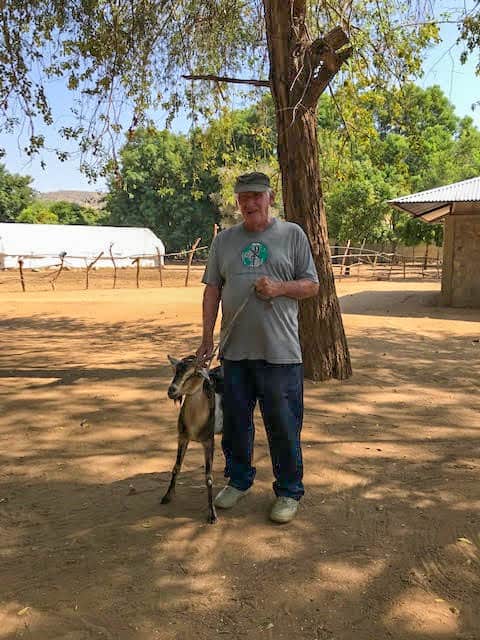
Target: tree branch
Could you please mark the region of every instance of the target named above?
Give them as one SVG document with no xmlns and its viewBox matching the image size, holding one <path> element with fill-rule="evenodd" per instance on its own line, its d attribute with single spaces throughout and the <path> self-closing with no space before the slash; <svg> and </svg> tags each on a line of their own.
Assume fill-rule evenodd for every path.
<svg viewBox="0 0 480 640">
<path fill-rule="evenodd" d="M 305 52 L 304 61 L 304 67 L 310 71 L 306 79 L 303 89 L 302 102 L 302 106 L 307 109 L 315 107 L 320 96 L 344 63 L 351 55 L 353 51 L 353 47 L 343 48 L 349 41 L 348 37 L 340 27 L 336 27 L 322 38 L 319 38 L 311 43 Z"/>
<path fill-rule="evenodd" d="M 210 81 L 230 83 L 239 84 L 244 84 L 270 88 L 270 81 L 266 80 L 242 79 L 212 75 L 201 75 L 183 75 L 182 77 L 187 80 L 206 80 Z"/>
</svg>

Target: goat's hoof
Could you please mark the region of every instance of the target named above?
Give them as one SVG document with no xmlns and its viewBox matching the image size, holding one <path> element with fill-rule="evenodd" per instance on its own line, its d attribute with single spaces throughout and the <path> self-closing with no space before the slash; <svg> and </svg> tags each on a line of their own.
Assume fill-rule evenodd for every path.
<svg viewBox="0 0 480 640">
<path fill-rule="evenodd" d="M 218 521 L 216 514 L 210 514 L 207 519 L 207 523 L 210 524 L 216 524 Z"/>
<path fill-rule="evenodd" d="M 172 499 L 170 494 L 165 494 L 161 500 L 160 503 L 163 504 L 167 504 L 171 502 L 171 498 Z"/>
</svg>

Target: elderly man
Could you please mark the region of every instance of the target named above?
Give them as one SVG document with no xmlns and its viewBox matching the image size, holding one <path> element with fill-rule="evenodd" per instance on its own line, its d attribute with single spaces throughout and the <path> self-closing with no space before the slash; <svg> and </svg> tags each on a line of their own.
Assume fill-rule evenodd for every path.
<svg viewBox="0 0 480 640">
<path fill-rule="evenodd" d="M 222 304 L 221 357 L 224 367 L 224 429 L 222 445 L 226 461 L 225 474 L 229 481 L 216 497 L 215 505 L 220 508 L 231 508 L 247 493 L 254 481 L 255 468 L 252 464 L 254 439 L 253 411 L 258 398 L 268 439 L 275 481 L 273 487 L 276 498 L 270 513 L 271 520 L 281 523 L 289 522 L 295 517 L 299 502 L 304 493 L 302 456 L 300 438 L 303 416 L 303 366 L 298 334 L 298 300 L 316 295 L 318 291 L 318 279 L 306 234 L 298 225 L 272 218 L 270 210 L 274 198 L 266 174 L 255 172 L 239 176 L 234 187 L 243 222 L 221 232 L 213 241 L 203 281 L 206 285 L 203 302 L 203 339 L 196 356 L 207 359 L 213 352 L 213 333 L 220 300 Z"/>
</svg>

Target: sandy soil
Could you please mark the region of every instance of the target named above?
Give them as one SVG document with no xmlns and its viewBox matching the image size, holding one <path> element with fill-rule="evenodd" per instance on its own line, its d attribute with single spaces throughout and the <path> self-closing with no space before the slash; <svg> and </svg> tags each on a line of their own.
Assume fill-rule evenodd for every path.
<svg viewBox="0 0 480 640">
<path fill-rule="evenodd" d="M 165 355 L 192 353 L 199 339 L 201 286 L 129 290 L 28 291 L 25 295 L 0 286 L 0 568 L 0 638 L 162 640 L 209 640 L 216 638 L 331 640 L 478 640 L 480 636 L 480 366 L 480 311 L 444 309 L 435 305 L 438 283 L 342 282 L 339 289 L 355 372 L 351 381 L 306 385 L 304 448 L 307 493 L 296 521 L 283 527 L 268 522 L 272 476 L 265 438 L 260 423 L 256 447 L 257 481 L 251 494 L 232 512 L 222 512 L 217 526 L 207 526 L 201 447 L 191 446 L 173 504 L 158 505 L 174 460 L 176 408 L 165 396 L 170 374 Z M 216 485 L 222 485 L 220 446 L 216 454 Z"/>
</svg>

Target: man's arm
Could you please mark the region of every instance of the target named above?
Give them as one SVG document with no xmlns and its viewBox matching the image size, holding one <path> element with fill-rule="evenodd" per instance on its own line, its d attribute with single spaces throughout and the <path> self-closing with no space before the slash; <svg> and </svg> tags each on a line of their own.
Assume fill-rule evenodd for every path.
<svg viewBox="0 0 480 640">
<path fill-rule="evenodd" d="M 197 359 L 208 358 L 213 352 L 213 334 L 218 312 L 221 295 L 221 287 L 207 284 L 205 287 L 203 299 L 203 334 L 201 344 L 196 353 Z"/>
<path fill-rule="evenodd" d="M 279 281 L 273 280 L 267 277 L 263 277 L 255 282 L 256 291 L 262 296 L 268 298 L 274 298 L 280 296 L 285 296 L 299 300 L 315 296 L 319 290 L 319 284 L 309 279 L 303 279 L 288 281 Z"/>
</svg>

